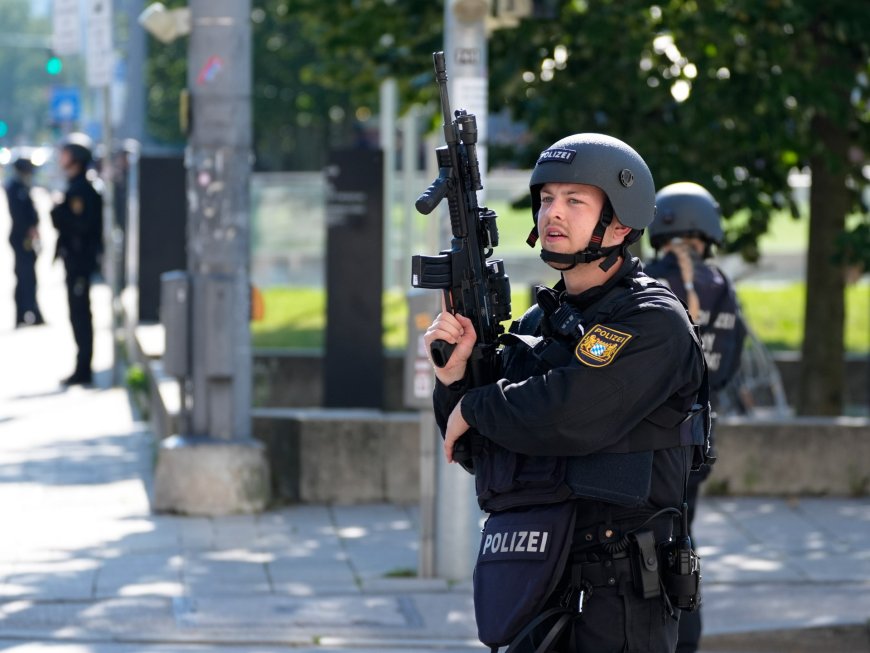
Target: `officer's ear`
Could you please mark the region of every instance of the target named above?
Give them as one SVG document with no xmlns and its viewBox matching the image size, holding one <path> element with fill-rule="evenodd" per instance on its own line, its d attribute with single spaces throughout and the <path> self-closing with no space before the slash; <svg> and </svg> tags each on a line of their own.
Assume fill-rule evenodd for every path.
<svg viewBox="0 0 870 653">
<path fill-rule="evenodd" d="M 614 216 L 610 226 L 612 230 L 613 237 L 616 242 L 613 244 L 622 244 L 627 236 L 632 232 L 632 228 L 624 225 L 620 222 L 616 216 Z"/>
</svg>

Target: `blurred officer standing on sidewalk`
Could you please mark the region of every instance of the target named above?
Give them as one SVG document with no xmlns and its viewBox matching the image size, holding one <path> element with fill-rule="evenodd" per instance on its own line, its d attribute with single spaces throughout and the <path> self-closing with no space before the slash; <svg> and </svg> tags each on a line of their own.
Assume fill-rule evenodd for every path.
<svg viewBox="0 0 870 653">
<path fill-rule="evenodd" d="M 51 213 L 53 223 L 58 232 L 56 259 L 61 257 L 65 266 L 69 312 L 74 338 L 78 349 L 75 368 L 71 376 L 62 381 L 62 385 L 91 384 L 92 380 L 93 328 L 90 301 L 91 276 L 98 271 L 100 257 L 103 250 L 103 238 L 102 227 L 103 213 L 102 198 L 87 178 L 86 174 L 92 161 L 92 143 L 86 135 L 75 133 L 69 135 L 61 145 L 59 163 L 68 181 L 67 189 L 61 201 L 56 204 Z"/>
<path fill-rule="evenodd" d="M 34 170 L 34 164 L 27 158 L 18 158 L 13 164 L 14 173 L 5 188 L 12 226 L 9 240 L 14 252 L 16 283 L 14 295 L 16 307 L 16 327 L 44 324 L 44 321 L 37 302 L 37 283 L 35 267 L 39 247 L 38 216 L 30 194 Z"/>
<path fill-rule="evenodd" d="M 627 250 L 654 218 L 656 190 L 648 166 L 635 150 L 611 136 L 585 133 L 566 137 L 542 152 L 529 180 L 534 227 L 528 242 L 542 241 L 541 258 L 563 276 L 554 288 L 538 287 L 537 302 L 503 337 L 501 380 L 471 389 L 465 372 L 476 338 L 472 322 L 460 314 L 439 313 L 424 338 L 428 346 L 438 339 L 457 344 L 444 367 L 436 368 L 435 410 L 449 462 L 457 439 L 469 433 L 479 505 L 489 513 L 474 574 L 476 616 L 480 640 L 492 648 L 514 642 L 509 651 L 672 653 L 676 645 L 680 605 L 696 596 L 697 575 L 689 573 L 675 594 L 668 546 L 672 544 L 693 456 L 704 450 L 706 387 L 702 347 L 687 313 L 672 291 L 643 273 L 639 262 Z"/>
<path fill-rule="evenodd" d="M 686 304 L 694 322 L 700 326 L 709 374 L 712 404 L 715 410 L 717 391 L 722 390 L 738 371 L 746 330 L 733 286 L 725 274 L 710 261 L 715 247 L 721 245 L 724 236 L 719 205 L 711 194 L 700 185 L 689 182 L 680 182 L 662 188 L 656 195 L 656 216 L 649 228 L 650 241 L 658 257 L 645 268 L 645 272 L 667 284 Z M 698 648 L 702 627 L 700 610 L 681 616 L 677 653 L 694 653 Z M 695 514 L 700 485 L 710 475 L 709 465 L 691 474 L 687 491 L 690 529 Z"/>
</svg>

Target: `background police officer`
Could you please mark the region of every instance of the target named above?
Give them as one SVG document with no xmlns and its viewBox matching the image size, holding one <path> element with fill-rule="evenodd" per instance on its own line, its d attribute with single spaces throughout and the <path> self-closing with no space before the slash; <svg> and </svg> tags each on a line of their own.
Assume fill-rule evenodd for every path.
<svg viewBox="0 0 870 653">
<path fill-rule="evenodd" d="M 716 406 L 716 392 L 722 390 L 738 371 L 746 330 L 733 286 L 725 274 L 711 262 L 715 247 L 720 246 L 724 236 L 719 205 L 711 194 L 700 185 L 689 182 L 680 182 L 663 187 L 656 195 L 657 215 L 648 230 L 650 242 L 658 257 L 645 268 L 646 273 L 663 281 L 686 303 L 694 321 L 700 326 L 709 373 L 712 404 Z M 697 650 L 702 629 L 700 610 L 682 615 L 680 623 L 678 653 L 693 653 Z M 691 474 L 687 491 L 690 529 L 694 517 L 700 485 L 709 475 L 710 469 L 706 466 Z"/>
<path fill-rule="evenodd" d="M 542 153 L 529 180 L 535 226 L 530 242 L 541 239 L 542 259 L 563 277 L 553 289 L 539 288 L 537 303 L 513 326 L 501 352 L 503 378 L 493 384 L 469 388 L 465 368 L 477 336 L 468 318 L 442 311 L 424 336 L 428 345 L 440 339 L 457 345 L 446 365 L 436 369 L 435 412 L 444 437 L 445 456 L 451 461 L 455 441 L 470 431 L 479 504 L 495 518 L 506 512 L 517 519 L 560 501 L 574 505 L 570 560 L 544 605 L 533 606 L 538 615 L 557 605 L 573 606 L 571 631 L 557 650 L 672 652 L 676 644 L 679 613 L 660 590 L 655 546 L 671 538 L 674 514 L 683 501 L 692 451 L 681 438 L 683 423 L 703 384 L 704 366 L 701 346 L 686 311 L 670 290 L 645 275 L 627 248 L 652 221 L 655 210 L 655 189 L 650 171 L 640 155 L 622 141 L 600 134 L 575 134 L 556 143 Z M 515 598 L 488 597 L 488 601 L 516 613 L 525 588 Z M 542 623 L 533 645 L 540 643 L 551 625 Z M 634 570 L 636 563 L 653 570 L 653 578 Z M 641 538 L 648 555 L 638 559 Z"/>
<path fill-rule="evenodd" d="M 92 160 L 92 146 L 89 138 L 82 134 L 71 134 L 61 145 L 59 163 L 69 182 L 63 200 L 56 204 L 51 213 L 53 223 L 58 232 L 57 251 L 56 256 L 63 260 L 66 271 L 66 283 L 70 317 L 74 338 L 78 349 L 75 368 L 71 376 L 62 381 L 63 385 L 90 384 L 92 380 L 93 329 L 90 302 L 91 276 L 98 271 L 99 261 L 103 249 L 102 228 L 102 198 L 85 175 Z"/>
<path fill-rule="evenodd" d="M 16 327 L 44 324 L 43 318 L 37 302 L 37 283 L 35 267 L 39 244 L 38 225 L 38 216 L 30 193 L 34 170 L 34 164 L 27 158 L 18 158 L 13 164 L 13 174 L 5 188 L 12 225 L 9 241 L 14 251 L 16 283 L 14 295 L 16 307 Z"/>
</svg>

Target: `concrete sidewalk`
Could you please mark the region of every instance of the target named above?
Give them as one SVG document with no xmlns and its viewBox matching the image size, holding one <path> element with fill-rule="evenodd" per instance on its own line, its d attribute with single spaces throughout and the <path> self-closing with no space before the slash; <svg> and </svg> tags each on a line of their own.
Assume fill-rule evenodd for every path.
<svg viewBox="0 0 870 653">
<path fill-rule="evenodd" d="M 0 275 L 0 523 L 0 650 L 25 652 L 115 653 L 219 650 L 258 653 L 291 649 L 302 652 L 451 650 L 465 652 L 486 650 L 476 641 L 470 586 L 416 578 L 419 524 L 417 506 L 386 505 L 285 507 L 257 516 L 186 518 L 151 514 L 148 498 L 154 447 L 147 425 L 136 421 L 124 390 L 107 387 L 111 345 L 108 333 L 108 294 L 105 286 L 94 287 L 97 387 L 62 390 L 57 381 L 71 372 L 73 350 L 60 269 L 40 260 L 40 298 L 48 326 L 13 330 L 10 274 Z M 870 504 L 865 500 L 815 499 L 720 499 L 704 500 L 696 529 L 704 564 L 706 633 L 711 651 L 797 651 L 770 640 L 753 649 L 740 643 L 744 634 L 865 623 L 870 615 Z M 11 253 L 0 247 L 0 270 L 11 270 Z M 0 233 L 7 231 L 6 219 L 0 204 Z M 836 645 L 818 650 L 854 652 Z"/>
</svg>

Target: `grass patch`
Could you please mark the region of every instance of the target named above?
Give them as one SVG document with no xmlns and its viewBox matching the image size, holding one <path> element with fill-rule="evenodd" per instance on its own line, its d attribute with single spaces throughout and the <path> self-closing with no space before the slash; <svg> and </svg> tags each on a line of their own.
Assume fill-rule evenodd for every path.
<svg viewBox="0 0 870 653">
<path fill-rule="evenodd" d="M 737 292 L 747 321 L 767 347 L 774 350 L 800 350 L 803 339 L 803 323 L 805 307 L 805 286 L 802 282 L 774 286 L 743 284 L 737 285 Z M 867 353 L 870 349 L 870 284 L 860 284 L 848 287 L 846 291 L 846 310 L 845 343 L 848 352 Z"/>
<path fill-rule="evenodd" d="M 324 290 L 313 288 L 291 288 L 277 287 L 264 290 L 263 295 L 265 309 L 263 319 L 252 323 L 253 346 L 259 348 L 293 348 L 314 349 L 323 347 L 326 312 L 326 298 Z"/>
<path fill-rule="evenodd" d="M 265 315 L 263 320 L 252 323 L 253 347 L 258 348 L 291 348 L 314 349 L 323 348 L 325 343 L 326 308 L 325 293 L 322 289 L 276 287 L 264 290 Z M 740 284 L 737 291 L 748 321 L 759 337 L 770 348 L 776 350 L 799 350 L 803 337 L 803 318 L 805 299 L 805 287 L 802 282 L 775 286 Z M 870 349 L 870 284 L 851 285 L 846 292 L 846 318 L 845 339 L 847 351 L 867 354 Z M 384 292 L 383 304 L 384 318 L 383 346 L 390 350 L 404 350 L 407 339 L 407 308 L 403 293 L 396 291 Z M 513 316 L 518 317 L 529 306 L 529 294 L 526 289 L 512 294 Z"/>
<path fill-rule="evenodd" d="M 128 394 L 131 401 L 137 409 L 142 420 L 147 421 L 150 415 L 150 400 L 147 373 L 144 368 L 138 364 L 133 364 L 126 368 L 125 377 L 125 383 L 128 389 Z"/>
</svg>

